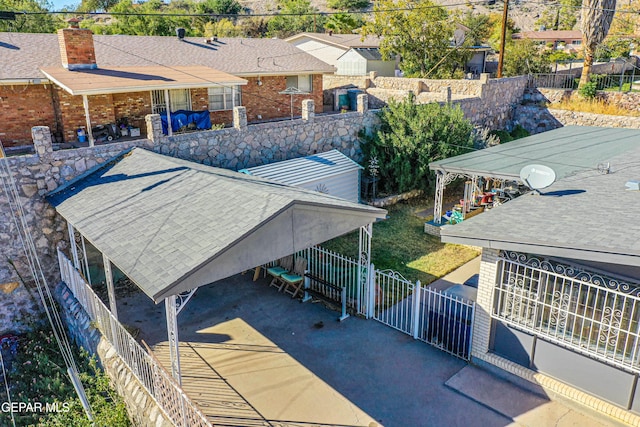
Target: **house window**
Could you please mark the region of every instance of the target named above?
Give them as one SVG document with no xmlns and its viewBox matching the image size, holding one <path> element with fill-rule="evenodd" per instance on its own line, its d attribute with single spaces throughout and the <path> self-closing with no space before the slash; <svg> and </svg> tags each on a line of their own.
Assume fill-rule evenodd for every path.
<svg viewBox="0 0 640 427">
<path fill-rule="evenodd" d="M 208 88 L 208 100 L 209 110 L 212 111 L 231 110 L 233 107 L 241 105 L 241 91 L 239 86 L 221 86 L 217 87 Z"/>
<path fill-rule="evenodd" d="M 494 294 L 495 300 L 492 316 L 517 328 L 533 333 L 550 341 L 614 365 L 640 372 L 640 284 L 627 283 L 610 277 L 553 261 L 539 259 L 528 255 L 502 251 L 499 264 L 499 273 Z"/>
<path fill-rule="evenodd" d="M 286 85 L 287 89 L 290 88 L 295 88 L 303 92 L 312 93 L 312 75 L 298 75 L 296 76 L 286 76 Z"/>
<path fill-rule="evenodd" d="M 176 89 L 174 90 L 169 90 L 170 111 L 187 110 L 192 110 L 190 91 L 187 89 Z M 151 92 L 152 104 L 152 113 L 157 114 L 166 111 L 166 104 L 163 90 L 155 90 Z"/>
<path fill-rule="evenodd" d="M 582 41 L 580 40 L 574 40 L 570 43 L 573 45 L 581 45 L 582 43 Z"/>
</svg>

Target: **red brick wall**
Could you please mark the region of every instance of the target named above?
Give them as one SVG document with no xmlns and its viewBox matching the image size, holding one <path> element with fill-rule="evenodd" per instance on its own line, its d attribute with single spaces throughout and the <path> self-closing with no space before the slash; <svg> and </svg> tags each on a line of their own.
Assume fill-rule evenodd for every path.
<svg viewBox="0 0 640 427">
<path fill-rule="evenodd" d="M 96 64 L 95 50 L 94 49 L 93 35 L 91 31 L 87 29 L 73 28 L 58 29 L 58 38 L 62 62 L 63 66 L 71 65 Z"/>
<path fill-rule="evenodd" d="M 197 89 L 191 89 L 191 93 L 192 109 L 195 111 L 209 110 L 208 99 L 208 88 L 199 88 Z M 233 114 L 232 110 L 225 110 L 223 111 L 210 111 L 210 116 L 212 124 L 227 124 L 232 125 L 233 118 Z"/>
<path fill-rule="evenodd" d="M 82 127 L 86 129 L 86 121 L 83 103 L 82 96 L 73 96 L 61 89 L 56 87 L 55 93 L 59 103 L 59 107 L 62 119 L 62 128 L 66 142 L 77 141 L 77 129 Z M 112 95 L 106 95 L 88 96 L 89 110 L 92 126 L 101 125 L 115 122 L 113 99 Z"/>
<path fill-rule="evenodd" d="M 32 144 L 31 127 L 36 126 L 49 126 L 51 131 L 55 133 L 57 129 L 50 85 L 0 85 L 0 139 L 5 147 L 11 147 Z"/>
<path fill-rule="evenodd" d="M 150 91 L 144 91 L 146 92 L 141 92 L 117 94 L 112 94 L 114 115 L 116 120 L 126 117 L 130 126 L 140 128 L 142 133 L 146 132 L 145 116 L 152 113 L 151 98 Z"/>
<path fill-rule="evenodd" d="M 254 121 L 289 117 L 291 113 L 291 96 L 278 93 L 286 89 L 286 76 L 266 76 L 260 78 L 262 85 L 257 84 L 259 78 L 251 77 L 247 78 L 248 82 L 247 86 L 242 86 L 242 105 L 246 107 L 247 111 L 247 118 L 249 122 Z M 294 95 L 293 100 L 293 110 L 294 116 L 301 116 L 302 101 L 305 99 L 314 99 L 316 113 L 322 113 L 323 109 L 323 98 L 322 75 L 313 75 L 312 85 L 313 93 L 310 95 Z M 262 116 L 262 119 L 257 118 L 258 114 Z"/>
<path fill-rule="evenodd" d="M 72 96 L 58 87 L 51 88 L 47 85 L 37 85 L 17 86 L 0 86 L 0 138 L 7 147 L 19 145 L 31 144 L 31 127 L 43 125 L 49 126 L 54 133 L 58 131 L 62 134 L 65 142 L 77 141 L 77 129 L 86 127 L 85 113 L 81 96 Z M 282 76 L 261 77 L 262 86 L 257 84 L 258 78 L 248 78 L 248 84 L 242 87 L 242 104 L 247 108 L 248 122 L 255 121 L 290 117 L 290 96 L 277 93 L 286 89 L 286 77 Z M 122 117 L 128 117 L 130 126 L 139 127 L 143 134 L 146 128 L 144 116 L 151 113 L 151 96 L 149 91 L 132 93 L 92 96 L 88 97 L 92 126 L 111 123 Z M 313 95 L 294 95 L 294 115 L 299 117 L 302 100 L 312 98 L 315 102 L 315 113 L 322 113 L 322 75 L 313 75 Z M 198 111 L 208 109 L 208 92 L 206 88 L 191 90 L 192 109 Z M 212 124 L 232 124 L 232 111 L 210 111 Z"/>
</svg>

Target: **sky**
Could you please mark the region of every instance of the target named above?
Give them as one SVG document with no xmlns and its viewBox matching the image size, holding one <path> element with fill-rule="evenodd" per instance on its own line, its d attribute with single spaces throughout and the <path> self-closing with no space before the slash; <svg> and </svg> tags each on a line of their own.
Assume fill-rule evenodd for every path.
<svg viewBox="0 0 640 427">
<path fill-rule="evenodd" d="M 74 6 L 80 3 L 80 0 L 48 0 L 49 3 L 53 4 L 53 10 L 57 11 L 62 9 L 65 6 Z"/>
</svg>

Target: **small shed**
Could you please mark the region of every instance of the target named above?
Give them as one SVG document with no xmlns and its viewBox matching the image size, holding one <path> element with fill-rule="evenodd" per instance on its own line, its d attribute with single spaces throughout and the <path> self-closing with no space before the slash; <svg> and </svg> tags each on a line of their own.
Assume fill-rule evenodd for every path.
<svg viewBox="0 0 640 427">
<path fill-rule="evenodd" d="M 245 169 L 239 171 L 247 174 L 268 179 L 290 185 L 305 188 L 358 203 L 360 199 L 360 171 L 364 168 L 336 149 L 302 158 L 293 159 Z"/>
<path fill-rule="evenodd" d="M 378 48 L 352 48 L 339 57 L 337 61 L 337 75 L 366 75 L 372 71 L 376 71 L 379 76 L 393 77 L 395 74 L 396 64 L 396 60 L 383 60 L 382 56 Z"/>
</svg>

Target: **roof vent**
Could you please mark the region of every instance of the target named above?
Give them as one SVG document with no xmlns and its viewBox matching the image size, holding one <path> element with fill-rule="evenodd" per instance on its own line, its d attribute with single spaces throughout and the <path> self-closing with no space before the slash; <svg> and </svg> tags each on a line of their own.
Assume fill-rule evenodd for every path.
<svg viewBox="0 0 640 427">
<path fill-rule="evenodd" d="M 75 28 L 73 29 L 79 28 L 80 19 L 75 17 L 68 19 L 67 22 L 69 26 L 68 28 Z"/>
<path fill-rule="evenodd" d="M 184 40 L 185 34 L 186 32 L 184 28 L 176 28 L 176 34 L 179 40 Z"/>
<path fill-rule="evenodd" d="M 640 180 L 630 180 L 625 183 L 626 190 L 639 191 L 640 189 Z"/>
</svg>

